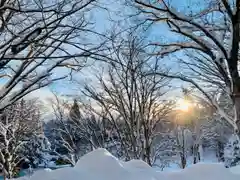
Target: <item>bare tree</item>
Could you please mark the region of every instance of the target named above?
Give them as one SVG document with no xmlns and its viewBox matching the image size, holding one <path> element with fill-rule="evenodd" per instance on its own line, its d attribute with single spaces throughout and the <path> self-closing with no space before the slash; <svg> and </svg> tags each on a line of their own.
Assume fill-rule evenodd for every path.
<svg viewBox="0 0 240 180">
<path fill-rule="evenodd" d="M 0 136 L 1 141 L 0 146 L 0 164 L 3 171 L 5 175 L 9 178 L 13 177 L 15 170 L 16 166 L 23 160 L 24 156 L 21 152 L 24 144 L 30 137 L 37 134 L 41 134 L 41 124 L 39 110 L 36 105 L 36 101 L 26 101 L 22 100 L 8 107 L 1 113 L 0 126 L 1 129 Z"/>
<path fill-rule="evenodd" d="M 86 85 L 84 92 L 84 94 L 90 97 L 97 102 L 98 106 L 105 110 L 109 124 L 111 124 L 115 132 L 122 151 L 126 159 L 139 158 L 144 160 L 151 166 L 153 162 L 152 147 L 154 146 L 153 141 L 157 137 L 159 124 L 165 120 L 172 107 L 172 102 L 168 101 L 164 98 L 168 89 L 167 85 L 169 82 L 166 78 L 157 76 L 146 77 L 145 72 L 149 70 L 155 71 L 159 69 L 159 63 L 158 59 L 153 59 L 145 54 L 143 48 L 143 41 L 142 41 L 130 34 L 125 41 L 125 38 L 114 40 L 112 44 L 113 54 L 108 58 L 113 60 L 111 62 L 107 67 L 105 73 L 97 76 L 100 87 L 97 91 L 94 86 Z"/>
<path fill-rule="evenodd" d="M 75 136 L 76 136 L 76 133 L 67 121 L 67 115 L 66 108 L 66 104 L 62 102 L 60 102 L 59 97 L 58 99 L 56 95 L 56 103 L 52 104 L 52 105 L 54 112 L 55 117 L 54 118 L 54 127 L 53 131 L 56 132 L 56 136 L 54 137 L 59 144 L 66 149 L 68 153 L 67 154 L 65 158 L 74 166 L 77 161 L 79 157 L 79 151 L 80 151 L 77 143 L 78 143 Z M 57 154 L 61 155 L 61 153 L 60 153 L 55 150 Z"/>
<path fill-rule="evenodd" d="M 100 49 L 101 43 L 96 44 L 92 43 L 92 38 L 98 33 L 94 33 L 92 26 L 93 22 L 89 19 L 91 10 L 95 8 L 97 4 L 97 0 L 72 0 L 74 1 L 58 0 L 51 1 L 43 0 L 38 0 L 34 1 L 26 0 L 2 0 L 0 4 L 0 36 L 1 40 L 0 47 L 0 76 L 2 80 L 2 84 L 0 96 L 0 110 L 2 110 L 27 94 L 35 90 L 48 85 L 57 80 L 65 78 L 74 70 L 80 70 L 85 64 L 87 57 L 93 57 Z M 68 66 L 69 70 L 64 74 L 58 75 L 56 69 L 61 69 Z"/>
<path fill-rule="evenodd" d="M 54 125 L 53 130 L 56 134 L 55 135 L 51 134 L 50 136 L 54 136 L 53 138 L 56 140 L 60 147 L 66 150 L 66 153 L 59 152 L 56 148 L 55 151 L 58 155 L 62 156 L 66 155 L 66 159 L 74 166 L 80 157 L 86 153 L 98 147 L 104 147 L 104 136 L 103 121 L 98 120 L 92 112 L 87 110 L 83 107 L 80 109 L 76 99 L 71 107 L 71 102 L 61 100 L 59 97 L 55 96 L 55 103 L 52 104 L 54 111 L 55 117 L 53 121 Z"/>
<path fill-rule="evenodd" d="M 185 51 L 190 58 L 182 59 L 180 60 L 189 69 L 196 79 L 190 78 L 180 73 L 169 76 L 167 77 L 176 78 L 191 83 L 200 90 L 217 109 L 222 116 L 231 124 L 233 128 L 240 132 L 240 102 L 239 95 L 240 89 L 239 78 L 240 80 L 238 63 L 239 59 L 239 45 L 240 31 L 239 27 L 240 13 L 240 1 L 226 0 L 213 0 L 197 1 L 196 4 L 201 8 L 192 8 L 193 4 L 183 9 L 182 9 L 172 2 L 166 0 L 156 1 L 135 0 L 133 4 L 137 8 L 138 12 L 144 16 L 145 21 L 154 24 L 159 22 L 166 23 L 172 33 L 179 37 L 177 41 L 170 41 L 165 43 L 157 42 L 152 43 L 155 47 L 159 47 L 157 54 L 163 56 L 174 52 Z M 218 89 L 221 89 L 222 93 L 227 93 L 232 101 L 234 112 L 230 115 L 224 112 L 219 106 L 214 93 L 207 93 L 206 89 L 203 88 L 202 80 L 213 86 Z"/>
</svg>

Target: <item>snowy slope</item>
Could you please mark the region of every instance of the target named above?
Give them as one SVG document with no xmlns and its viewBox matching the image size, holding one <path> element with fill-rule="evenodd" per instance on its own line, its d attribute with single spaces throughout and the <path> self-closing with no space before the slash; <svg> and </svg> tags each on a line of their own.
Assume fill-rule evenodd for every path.
<svg viewBox="0 0 240 180">
<path fill-rule="evenodd" d="M 238 174 L 240 177 L 240 165 L 230 168 L 230 171 L 235 174 Z"/>
<path fill-rule="evenodd" d="M 34 174 L 30 179 L 31 180 L 89 180 L 194 180 L 240 180 L 240 175 L 232 172 L 228 169 L 224 168 L 224 166 L 220 164 L 198 164 L 177 172 L 159 172 L 148 166 L 145 162 L 138 160 L 134 160 L 127 162 L 123 162 L 119 160 L 112 155 L 105 149 L 97 149 L 87 154 L 81 158 L 74 168 L 69 167 L 52 171 L 39 171 Z M 24 176 L 23 178 L 19 178 L 19 180 L 26 180 L 30 178 Z"/>
</svg>

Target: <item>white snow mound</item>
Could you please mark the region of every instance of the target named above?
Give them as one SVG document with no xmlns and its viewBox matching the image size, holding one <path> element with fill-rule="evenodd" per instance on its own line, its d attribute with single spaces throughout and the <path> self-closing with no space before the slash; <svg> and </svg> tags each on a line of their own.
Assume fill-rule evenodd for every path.
<svg viewBox="0 0 240 180">
<path fill-rule="evenodd" d="M 122 179 L 122 177 L 121 176 L 126 174 L 128 173 L 123 167 L 119 160 L 110 153 L 105 149 L 100 148 L 87 154 L 81 158 L 80 159 L 74 168 L 75 168 L 76 171 L 79 170 L 86 172 L 91 172 L 96 175 L 96 178 L 105 180 L 110 179 L 108 180 L 117 179 Z"/>
<path fill-rule="evenodd" d="M 80 159 L 74 168 L 69 167 L 51 171 L 39 171 L 34 174 L 29 180 L 90 180 L 155 180 L 218 180 L 240 180 L 240 174 L 231 173 L 230 169 L 226 169 L 222 164 L 197 164 L 185 169 L 178 172 L 158 172 L 152 168 L 144 162 L 140 160 L 132 160 L 127 162 L 123 162 L 119 160 L 110 153 L 105 149 L 99 148 L 87 154 Z M 26 176 L 18 179 L 22 180 L 26 180 Z"/>
<path fill-rule="evenodd" d="M 232 173 L 240 175 L 240 165 L 237 165 L 237 166 L 229 168 Z"/>
<path fill-rule="evenodd" d="M 145 169 L 149 169 L 152 167 L 150 166 L 145 162 L 141 160 L 131 160 L 127 162 L 123 162 L 122 164 L 123 164 L 125 168 L 130 168 Z"/>
<path fill-rule="evenodd" d="M 204 180 L 236 180 L 240 178 L 240 176 L 237 175 L 230 172 L 228 168 L 227 170 L 222 164 L 212 163 L 207 164 L 199 163 L 200 164 L 193 165 L 183 170 L 176 172 L 168 173 L 167 177 L 171 180 Z"/>
</svg>

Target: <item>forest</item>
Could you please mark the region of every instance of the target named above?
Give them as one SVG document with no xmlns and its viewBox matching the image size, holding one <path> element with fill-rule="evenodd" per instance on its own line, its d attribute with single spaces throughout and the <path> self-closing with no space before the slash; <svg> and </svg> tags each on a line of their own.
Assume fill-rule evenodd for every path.
<svg viewBox="0 0 240 180">
<path fill-rule="evenodd" d="M 55 169 L 62 167 L 74 167 L 84 155 L 100 148 L 106 150 L 121 161 L 141 160 L 149 166 L 162 171 L 173 169 L 184 169 L 194 164 L 205 162 L 223 163 L 226 169 L 240 165 L 240 75 L 239 71 L 240 11 L 240 0 L 89 0 L 0 0 L 0 172 L 4 179 L 19 178 L 22 172 L 28 172 L 46 168 Z"/>
</svg>

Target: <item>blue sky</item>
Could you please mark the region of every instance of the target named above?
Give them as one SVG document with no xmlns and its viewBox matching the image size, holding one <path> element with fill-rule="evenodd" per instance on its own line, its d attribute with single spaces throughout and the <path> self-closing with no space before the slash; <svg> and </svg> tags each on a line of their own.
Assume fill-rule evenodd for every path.
<svg viewBox="0 0 240 180">
<path fill-rule="evenodd" d="M 109 19 L 110 17 L 114 19 L 119 18 L 116 14 L 125 13 L 129 13 L 129 9 L 124 8 L 120 5 L 120 1 L 114 0 L 102 0 L 103 4 L 113 11 L 110 13 L 105 10 L 98 10 L 93 12 L 93 17 L 96 23 L 95 26 L 96 31 L 100 32 L 100 33 L 111 28 L 112 24 Z M 41 99 L 47 99 L 52 97 L 51 91 L 53 91 L 60 95 L 69 94 L 74 94 L 79 92 L 79 88 L 81 88 L 81 84 L 77 84 L 73 82 L 70 82 L 66 80 L 61 80 L 43 89 L 36 92 L 32 93 L 33 96 L 41 97 Z M 168 27 L 162 24 L 154 25 L 149 33 L 149 39 L 155 41 L 164 40 L 175 39 L 174 35 L 169 32 Z M 74 76 L 78 76 L 78 81 L 84 83 L 89 81 L 89 79 L 93 81 L 92 76 L 94 69 L 90 68 L 84 68 L 82 72 Z M 189 8 L 193 2 L 199 0 L 172 0 L 173 5 L 182 11 L 183 11 L 185 7 Z M 166 65 L 176 70 L 179 70 L 179 66 L 170 59 L 168 59 Z M 173 85 L 177 87 L 181 87 L 184 83 L 179 81 L 173 81 Z M 172 96 L 180 96 L 179 89 L 172 92 Z M 60 75 L 66 72 L 65 70 L 57 71 L 57 75 Z M 180 52 L 178 55 L 184 57 Z"/>
</svg>

